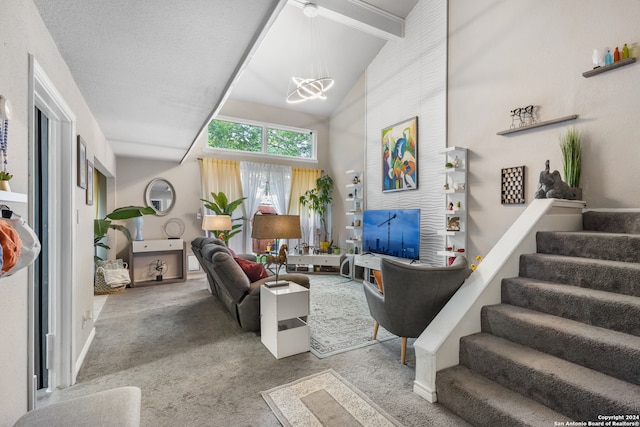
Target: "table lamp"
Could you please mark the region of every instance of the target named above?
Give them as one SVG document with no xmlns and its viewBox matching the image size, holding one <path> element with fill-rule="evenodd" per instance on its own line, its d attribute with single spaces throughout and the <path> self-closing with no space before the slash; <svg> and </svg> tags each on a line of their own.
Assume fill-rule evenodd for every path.
<svg viewBox="0 0 640 427">
<path fill-rule="evenodd" d="M 228 245 L 228 237 L 226 232 L 232 230 L 232 221 L 230 215 L 204 215 L 202 222 L 202 229 L 213 232 L 215 236 L 222 240 Z"/>
<path fill-rule="evenodd" d="M 296 215 L 266 215 L 256 214 L 253 219 L 252 238 L 259 239 L 297 239 L 301 238 L 300 216 Z M 275 260 L 277 264 L 276 271 L 276 278 L 275 282 L 266 282 L 265 285 L 269 287 L 288 285 L 288 281 L 278 280 L 278 276 L 281 265 L 286 263 L 286 252 L 282 245 L 279 254 Z"/>
</svg>

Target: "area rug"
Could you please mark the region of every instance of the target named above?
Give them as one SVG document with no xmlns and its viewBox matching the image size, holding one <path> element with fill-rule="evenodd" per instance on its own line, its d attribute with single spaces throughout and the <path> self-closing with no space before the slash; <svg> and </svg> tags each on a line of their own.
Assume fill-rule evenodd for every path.
<svg viewBox="0 0 640 427">
<path fill-rule="evenodd" d="M 309 275 L 310 281 L 310 314 L 308 322 L 311 336 L 310 349 L 315 356 L 322 358 L 396 338 L 380 326 L 376 340 L 371 340 L 375 321 L 371 317 L 361 281 L 333 275 Z"/>
<path fill-rule="evenodd" d="M 401 426 L 401 424 L 333 370 L 330 369 L 260 393 L 264 399 L 284 427 L 312 427 L 319 426 L 328 427 L 359 426 Z"/>
</svg>

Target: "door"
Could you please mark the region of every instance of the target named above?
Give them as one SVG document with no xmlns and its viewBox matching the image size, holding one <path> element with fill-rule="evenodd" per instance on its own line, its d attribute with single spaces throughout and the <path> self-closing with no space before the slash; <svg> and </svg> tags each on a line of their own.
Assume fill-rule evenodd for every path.
<svg viewBox="0 0 640 427">
<path fill-rule="evenodd" d="M 49 201 L 48 197 L 49 173 L 49 120 L 36 106 L 35 111 L 35 160 L 34 183 L 35 188 L 34 199 L 34 230 L 41 243 L 41 253 L 34 263 L 34 362 L 35 374 L 37 378 L 37 390 L 48 388 L 47 344 L 47 336 L 49 329 L 49 236 L 48 223 Z"/>
</svg>

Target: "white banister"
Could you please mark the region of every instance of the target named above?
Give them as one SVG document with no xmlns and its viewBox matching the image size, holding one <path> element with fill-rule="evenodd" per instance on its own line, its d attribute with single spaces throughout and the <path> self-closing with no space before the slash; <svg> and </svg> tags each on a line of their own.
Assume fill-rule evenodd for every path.
<svg viewBox="0 0 640 427">
<path fill-rule="evenodd" d="M 416 376 L 413 391 L 432 403 L 437 401 L 435 381 L 437 371 L 459 364 L 459 342 L 461 337 L 480 332 L 480 311 L 483 306 L 500 303 L 501 282 L 503 278 L 518 276 L 520 255 L 536 252 L 535 236 L 537 231 L 576 231 L 582 229 L 582 213 L 585 207 L 585 202 L 554 199 L 535 199 L 509 229 L 485 257 L 483 261 L 416 341 L 414 345 L 416 356 Z"/>
</svg>

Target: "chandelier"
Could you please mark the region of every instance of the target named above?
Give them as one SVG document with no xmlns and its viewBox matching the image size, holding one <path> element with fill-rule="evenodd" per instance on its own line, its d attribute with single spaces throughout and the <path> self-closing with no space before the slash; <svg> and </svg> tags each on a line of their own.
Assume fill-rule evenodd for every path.
<svg viewBox="0 0 640 427">
<path fill-rule="evenodd" d="M 297 103 L 309 100 L 317 99 L 326 100 L 326 92 L 334 85 L 334 79 L 329 76 L 326 66 L 322 62 L 317 45 L 315 18 L 318 14 L 318 9 L 316 5 L 308 2 L 303 8 L 304 15 L 308 17 L 310 21 L 310 39 L 308 44 L 304 49 L 305 53 L 308 52 L 311 58 L 308 62 L 311 66 L 310 77 L 306 77 L 292 76 L 287 99 L 287 103 Z"/>
</svg>

